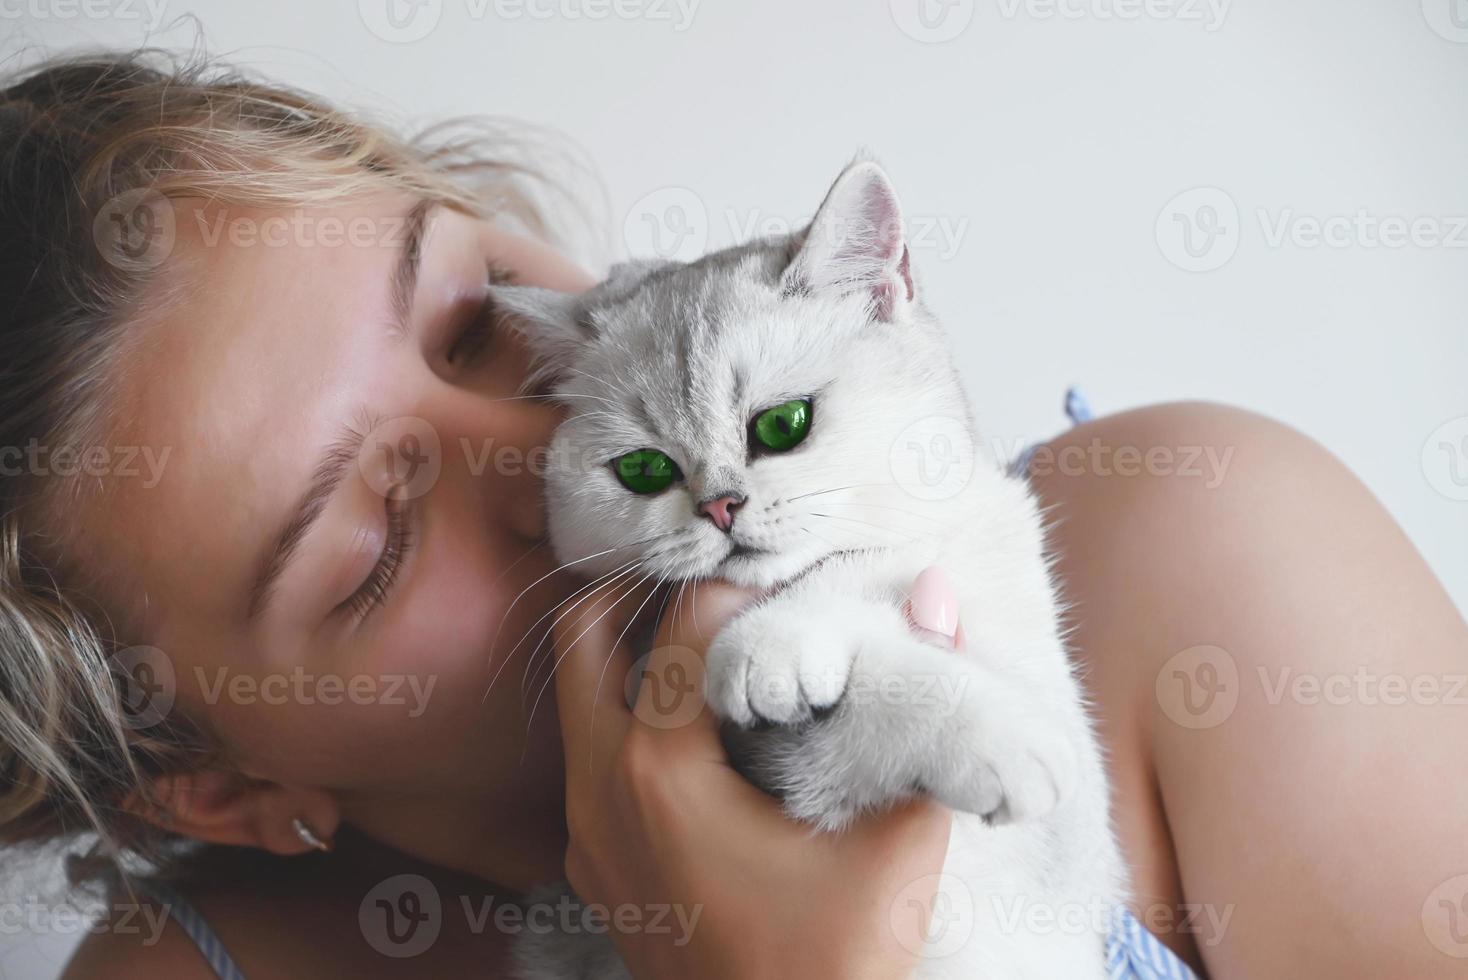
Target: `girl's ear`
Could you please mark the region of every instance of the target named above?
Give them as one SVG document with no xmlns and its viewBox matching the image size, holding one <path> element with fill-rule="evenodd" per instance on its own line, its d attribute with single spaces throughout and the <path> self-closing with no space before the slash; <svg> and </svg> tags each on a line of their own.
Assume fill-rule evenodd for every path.
<svg viewBox="0 0 1468 980">
<path fill-rule="evenodd" d="M 864 291 L 870 296 L 874 318 L 888 322 L 900 318 L 915 296 L 899 201 L 886 173 L 873 161 L 860 161 L 849 166 L 836 180 L 801 239 L 799 249 L 782 276 L 782 288 L 788 293 L 808 293 L 830 290 L 845 292 Z"/>
<path fill-rule="evenodd" d="M 533 381 L 541 381 L 561 375 L 569 368 L 579 350 L 591 337 L 590 327 L 582 322 L 580 301 L 577 295 L 538 287 L 500 285 L 488 287 L 490 296 L 503 323 L 523 337 L 530 349 L 535 362 Z"/>
<path fill-rule="evenodd" d="M 295 821 L 299 820 L 321 841 L 331 841 L 342 821 L 339 806 L 331 795 L 319 789 L 286 786 L 220 770 L 205 770 L 196 772 L 155 778 L 146 799 L 135 792 L 124 801 L 125 809 L 161 829 L 208 843 L 255 847 L 281 855 L 301 854 L 314 849 L 296 830 Z"/>
</svg>

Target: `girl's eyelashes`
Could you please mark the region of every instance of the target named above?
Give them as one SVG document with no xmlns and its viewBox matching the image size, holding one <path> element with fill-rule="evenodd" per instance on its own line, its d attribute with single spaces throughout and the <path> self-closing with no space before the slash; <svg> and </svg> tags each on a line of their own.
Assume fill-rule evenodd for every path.
<svg viewBox="0 0 1468 980">
<path fill-rule="evenodd" d="M 358 589 L 336 608 L 338 613 L 348 613 L 358 622 L 364 620 L 375 610 L 384 604 L 415 542 L 412 535 L 407 511 L 408 503 L 395 489 L 386 496 L 387 530 L 386 543 L 376 564 Z"/>
<path fill-rule="evenodd" d="M 365 620 L 372 612 L 384 605 L 415 542 L 410 525 L 409 503 L 394 488 L 386 496 L 387 533 L 386 542 L 377 563 L 354 593 L 336 607 L 335 613 L 349 614 L 357 621 Z M 487 293 L 482 303 L 472 311 L 465 324 L 456 334 L 445 355 L 450 365 L 459 366 L 471 363 L 482 354 L 494 339 L 498 310 L 492 298 Z M 510 283 L 514 278 L 508 269 L 491 262 L 486 265 L 486 282 L 491 285 Z"/>
<path fill-rule="evenodd" d="M 461 366 L 472 362 L 481 355 L 494 339 L 498 317 L 498 310 L 492 298 L 487 293 L 482 303 L 471 315 L 463 328 L 456 335 L 445 356 L 450 365 Z M 507 268 L 491 263 L 486 266 L 486 282 L 490 285 L 502 285 L 513 281 L 513 276 Z"/>
</svg>

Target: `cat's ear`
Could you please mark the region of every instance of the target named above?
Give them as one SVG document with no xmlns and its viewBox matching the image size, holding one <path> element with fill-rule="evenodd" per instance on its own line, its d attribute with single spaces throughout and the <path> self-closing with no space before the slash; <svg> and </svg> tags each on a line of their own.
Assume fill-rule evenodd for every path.
<svg viewBox="0 0 1468 980">
<path fill-rule="evenodd" d="M 540 380 L 561 375 L 573 362 L 579 350 L 591 337 L 589 329 L 581 322 L 579 297 L 574 294 L 536 287 L 491 285 L 488 292 L 502 321 L 526 340 L 535 362 L 535 379 Z"/>
<path fill-rule="evenodd" d="M 601 298 L 611 300 L 631 294 L 652 274 L 660 270 L 679 264 L 666 259 L 636 259 L 618 262 L 611 265 L 603 282 L 595 288 Z"/>
<path fill-rule="evenodd" d="M 671 260 L 656 258 L 641 258 L 612 263 L 604 282 L 611 284 L 620 284 L 640 281 L 652 272 L 679 264 Z"/>
<path fill-rule="evenodd" d="M 799 243 L 799 248 L 782 277 L 782 288 L 788 292 L 807 293 L 834 289 L 842 292 L 863 291 L 869 295 L 874 318 L 885 321 L 897 320 L 914 300 L 914 290 L 899 201 L 887 175 L 875 162 L 861 161 L 850 165 L 835 181 Z"/>
</svg>

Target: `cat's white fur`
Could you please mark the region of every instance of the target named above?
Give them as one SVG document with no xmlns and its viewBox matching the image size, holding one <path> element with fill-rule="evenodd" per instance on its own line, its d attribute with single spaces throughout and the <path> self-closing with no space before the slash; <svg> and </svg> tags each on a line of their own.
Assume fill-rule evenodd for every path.
<svg viewBox="0 0 1468 980">
<path fill-rule="evenodd" d="M 552 537 L 559 559 L 610 581 L 675 581 L 712 576 L 775 590 L 726 626 L 707 654 L 709 704 L 727 723 L 729 748 L 746 773 L 782 798 L 789 813 L 826 833 L 916 792 L 929 792 L 958 811 L 945 866 L 948 928 L 973 928 L 960 949 L 934 931 L 918 978 L 1074 980 L 1104 976 L 1105 913 L 1124 899 L 1123 868 L 1110 826 L 1103 761 L 1062 638 L 1040 512 L 1024 481 L 1006 474 L 980 443 L 941 329 L 916 293 L 893 187 L 877 165 L 860 161 L 843 172 L 805 232 L 714 253 L 691 264 L 626 265 L 581 298 L 515 287 L 496 291 L 498 300 L 538 349 L 543 370 L 572 412 L 555 437 L 548 483 Z M 522 938 L 518 957 L 527 980 L 626 977 L 604 936 Z M 904 618 L 903 604 L 918 572 L 933 564 L 947 569 L 958 593 L 967 648 L 955 653 L 917 637 Z M 764 408 L 808 396 L 814 403 L 810 437 L 789 453 L 750 454 L 749 421 Z M 608 461 L 640 448 L 657 448 L 674 458 L 685 478 L 657 496 L 634 495 L 620 484 Z M 904 469 L 937 429 L 949 464 L 972 468 L 972 477 L 936 494 Z M 697 501 L 725 494 L 746 498 L 728 535 L 695 513 Z"/>
</svg>

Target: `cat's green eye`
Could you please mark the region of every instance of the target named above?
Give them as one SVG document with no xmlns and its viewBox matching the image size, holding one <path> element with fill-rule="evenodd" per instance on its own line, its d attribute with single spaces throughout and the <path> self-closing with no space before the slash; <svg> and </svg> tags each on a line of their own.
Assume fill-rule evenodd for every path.
<svg viewBox="0 0 1468 980">
<path fill-rule="evenodd" d="M 612 461 L 612 466 L 622 484 L 634 493 L 643 494 L 655 493 L 665 489 L 682 476 L 681 472 L 672 459 L 660 451 L 648 449 L 630 452 Z"/>
<path fill-rule="evenodd" d="M 812 403 L 805 399 L 797 399 L 769 408 L 756 416 L 751 426 L 753 439 L 767 451 L 784 452 L 792 449 L 805 439 L 810 430 L 812 419 Z"/>
</svg>

